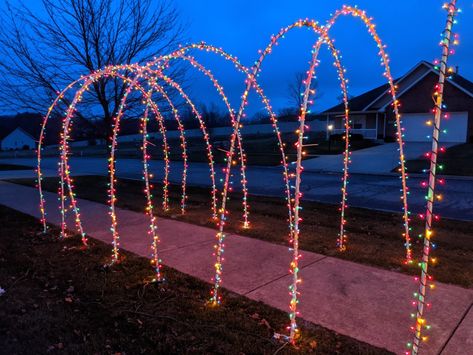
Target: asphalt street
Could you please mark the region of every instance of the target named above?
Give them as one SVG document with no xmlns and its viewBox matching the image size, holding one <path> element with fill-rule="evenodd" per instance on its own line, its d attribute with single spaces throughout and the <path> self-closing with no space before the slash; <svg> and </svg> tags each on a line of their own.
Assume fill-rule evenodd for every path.
<svg viewBox="0 0 473 355">
<path fill-rule="evenodd" d="M 401 212 L 401 183 L 399 177 L 393 174 L 380 175 L 351 173 L 348 189 L 348 201 L 350 206 L 397 212 Z M 447 178 L 445 186 L 439 186 L 438 190 L 443 196 L 443 200 L 435 205 L 435 212 L 442 217 L 473 221 L 473 179 Z M 341 174 L 336 173 L 304 172 L 302 176 L 302 183 L 303 199 L 335 204 L 340 203 L 341 193 Z M 261 167 L 249 166 L 247 174 L 249 193 L 257 195 L 279 196 L 284 199 L 284 187 L 282 171 L 282 167 Z M 88 158 L 71 158 L 71 172 L 76 175 L 104 175 L 108 172 L 106 159 L 86 157 Z M 425 207 L 425 188 L 421 187 L 421 182 L 426 179 L 419 177 L 409 177 L 409 209 L 414 213 L 424 212 Z M 188 184 L 196 186 L 210 186 L 209 166 L 204 163 L 190 163 L 188 173 Z M 142 164 L 140 160 L 132 159 L 119 159 L 116 165 L 117 176 L 126 178 L 141 179 L 142 173 Z M 173 161 L 170 171 L 170 181 L 174 183 L 180 183 L 182 174 L 182 163 Z M 155 180 L 160 181 L 164 174 L 164 165 L 162 161 L 151 161 L 150 166 Z M 57 158 L 45 158 L 42 165 L 46 175 L 54 175 L 57 168 Z M 9 163 L 36 166 L 35 158 L 0 160 L 0 163 Z M 240 184 L 239 167 L 233 169 L 234 190 L 238 191 Z M 216 167 L 217 174 L 222 177 L 221 167 Z M 15 176 L 5 175 L 10 178 Z"/>
</svg>

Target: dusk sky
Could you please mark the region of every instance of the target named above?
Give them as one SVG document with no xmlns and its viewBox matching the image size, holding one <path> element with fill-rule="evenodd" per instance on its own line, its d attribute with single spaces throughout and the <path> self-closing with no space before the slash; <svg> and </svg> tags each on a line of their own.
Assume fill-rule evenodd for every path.
<svg viewBox="0 0 473 355">
<path fill-rule="evenodd" d="M 266 46 L 271 35 L 298 19 L 307 17 L 323 23 L 329 18 L 331 13 L 345 4 L 357 5 L 374 18 L 379 33 L 391 57 L 392 72 L 395 77 L 402 75 L 420 60 L 432 61 L 440 57 L 441 49 L 438 44 L 446 19 L 446 11 L 442 9 L 443 1 L 433 0 L 359 0 L 355 2 L 337 0 L 329 1 L 314 0 L 270 1 L 240 0 L 212 1 L 178 0 L 178 5 L 189 24 L 189 35 L 193 41 L 204 40 L 209 43 L 218 46 L 239 57 L 244 64 L 250 66 L 257 57 L 257 51 Z M 360 19 L 342 17 L 331 33 L 342 53 L 350 84 L 350 94 L 356 95 L 383 83 L 382 71 L 377 54 L 377 49 Z M 297 71 L 307 70 L 311 46 L 316 39 L 314 33 L 304 29 L 296 29 L 284 40 L 263 65 L 261 84 L 276 107 L 288 106 L 287 87 Z M 456 30 L 460 35 L 460 44 L 450 63 L 460 67 L 460 73 L 473 81 L 473 74 L 473 1 L 458 1 L 463 12 L 459 16 Z M 312 110 L 320 111 L 336 103 L 339 90 L 331 59 L 326 49 L 322 56 L 322 63 L 318 76 L 319 83 L 318 88 L 322 95 Z M 233 67 L 220 68 L 222 60 L 208 61 L 214 72 L 220 75 L 234 103 L 241 91 L 241 76 L 234 74 Z M 253 110 L 261 108 L 252 105 Z"/>
<path fill-rule="evenodd" d="M 443 0 L 359 0 L 355 2 L 337 0 L 327 1 L 316 0 L 268 1 L 246 0 L 209 0 L 205 1 L 187 0 L 176 0 L 175 3 L 182 15 L 182 19 L 187 25 L 189 41 L 196 42 L 203 41 L 221 47 L 239 58 L 244 65 L 251 66 L 257 57 L 257 51 L 266 46 L 272 34 L 300 18 L 311 18 L 323 23 L 329 18 L 331 13 L 345 4 L 357 5 L 374 18 L 379 33 L 391 57 L 391 66 L 394 77 L 400 76 L 421 60 L 431 61 L 440 57 L 441 49 L 438 44 L 446 19 L 446 11 L 442 10 Z M 350 84 L 350 95 L 357 95 L 384 82 L 375 44 L 368 34 L 365 27 L 359 19 L 343 17 L 333 28 L 331 34 L 342 54 Z M 311 47 L 316 39 L 315 34 L 306 29 L 295 29 L 284 39 L 263 65 L 260 83 L 276 109 L 291 105 L 288 96 L 288 85 L 294 78 L 296 72 L 307 70 Z M 462 75 L 473 81 L 473 25 L 473 0 L 458 2 L 463 11 L 458 19 L 459 23 L 455 29 L 460 35 L 460 45 L 449 63 L 459 66 Z M 324 50 L 321 56 L 322 62 L 318 72 L 318 87 L 320 98 L 312 109 L 317 113 L 337 103 L 340 92 L 335 71 L 328 51 Z M 196 54 L 197 58 L 211 69 L 224 86 L 233 106 L 237 108 L 243 88 L 243 76 L 220 58 Z M 191 94 L 196 101 L 218 103 L 219 99 L 205 79 L 196 72 Z M 260 110 L 263 106 L 250 96 L 250 114 Z M 26 0 L 26 4 L 37 7 L 37 1 Z"/>
</svg>

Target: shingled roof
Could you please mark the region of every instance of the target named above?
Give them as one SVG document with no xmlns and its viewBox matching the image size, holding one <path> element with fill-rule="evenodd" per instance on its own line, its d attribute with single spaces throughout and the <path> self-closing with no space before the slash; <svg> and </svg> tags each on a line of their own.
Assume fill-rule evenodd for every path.
<svg viewBox="0 0 473 355">
<path fill-rule="evenodd" d="M 392 102 L 392 98 L 389 92 L 389 84 L 384 84 L 349 100 L 349 105 L 350 111 L 355 112 L 375 111 L 384 112 L 385 108 Z M 398 87 L 397 96 L 401 97 L 403 93 L 407 91 L 416 83 L 424 78 L 427 74 L 432 73 L 438 74 L 438 72 L 432 64 L 426 61 L 421 61 L 402 77 L 394 80 L 394 82 Z M 454 74 L 446 80 L 466 93 L 473 97 L 473 83 L 459 74 Z M 344 112 L 344 104 L 341 103 L 324 111 L 323 113 L 339 113 Z"/>
</svg>

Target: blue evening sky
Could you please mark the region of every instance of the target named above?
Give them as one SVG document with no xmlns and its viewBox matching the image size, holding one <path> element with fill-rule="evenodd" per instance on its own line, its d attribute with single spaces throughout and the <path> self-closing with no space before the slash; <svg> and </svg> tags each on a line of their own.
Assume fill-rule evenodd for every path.
<svg viewBox="0 0 473 355">
<path fill-rule="evenodd" d="M 270 1 L 252 0 L 209 0 L 205 1 L 187 0 L 176 0 L 178 5 L 189 24 L 189 35 L 193 41 L 204 40 L 238 56 L 245 65 L 251 65 L 257 56 L 257 51 L 266 46 L 271 35 L 283 27 L 300 18 L 311 18 L 323 23 L 329 18 L 331 13 L 345 4 L 357 5 L 374 18 L 378 31 L 390 54 L 392 71 L 395 77 L 402 75 L 420 60 L 432 61 L 440 56 L 441 49 L 438 44 L 446 19 L 446 11 L 442 10 L 443 0 L 360 0 L 356 2 L 336 0 L 327 1 L 317 0 L 274 0 Z M 382 71 L 377 55 L 377 48 L 359 19 L 342 17 L 331 33 L 342 53 L 350 84 L 350 94 L 356 95 L 383 83 Z M 283 40 L 264 65 L 260 82 L 276 108 L 288 105 L 287 87 L 297 71 L 305 71 L 310 57 L 309 52 L 316 36 L 307 30 L 296 29 Z M 460 45 L 449 63 L 460 66 L 460 73 L 473 81 L 473 0 L 459 1 L 461 12 L 456 30 L 460 35 Z M 340 94 L 336 77 L 328 51 L 324 51 L 318 76 L 320 97 L 313 110 L 320 111 L 337 103 L 337 98 Z M 232 67 L 218 68 L 223 65 L 219 60 L 209 62 L 214 69 L 227 78 L 225 87 L 235 102 L 241 92 L 241 76 L 234 75 Z"/>
<path fill-rule="evenodd" d="M 357 5 L 374 18 L 379 33 L 384 42 L 391 57 L 392 72 L 395 77 L 400 76 L 421 60 L 431 61 L 439 57 L 441 50 L 438 44 L 446 19 L 446 13 L 442 8 L 443 0 L 360 0 L 356 2 L 337 0 L 326 1 L 318 0 L 174 0 L 187 26 L 189 40 L 194 42 L 203 41 L 218 46 L 235 55 L 247 66 L 251 66 L 256 58 L 258 49 L 264 48 L 274 32 L 300 18 L 311 18 L 323 23 L 329 18 L 331 13 L 345 4 Z M 357 95 L 385 82 L 377 54 L 377 48 L 359 19 L 343 17 L 334 27 L 331 33 L 342 53 L 350 84 L 350 95 Z M 314 33 L 304 29 L 295 29 L 283 40 L 264 64 L 260 82 L 276 109 L 289 106 L 288 91 L 289 82 L 293 81 L 296 72 L 307 70 L 311 47 L 316 39 Z M 458 0 L 463 12 L 458 18 L 459 22 L 455 30 L 460 34 L 460 45 L 449 63 L 459 66 L 461 75 L 473 80 L 473 0 Z M 208 54 L 196 54 L 197 58 L 211 69 L 224 86 L 233 106 L 237 108 L 243 88 L 243 76 L 220 58 L 215 58 Z M 338 103 L 339 87 L 329 54 L 325 49 L 321 57 L 322 63 L 318 72 L 318 90 L 322 94 L 312 109 L 317 112 Z M 193 75 L 191 95 L 196 101 L 208 103 L 220 101 L 213 88 L 197 73 Z M 263 107 L 250 95 L 250 113 L 254 113 Z M 38 8 L 37 0 L 26 0 L 26 4 Z"/>
</svg>

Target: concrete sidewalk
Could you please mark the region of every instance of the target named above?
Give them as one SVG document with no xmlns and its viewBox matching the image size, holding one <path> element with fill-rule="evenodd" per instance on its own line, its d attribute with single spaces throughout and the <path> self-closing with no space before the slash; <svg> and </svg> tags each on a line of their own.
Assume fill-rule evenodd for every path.
<svg viewBox="0 0 473 355">
<path fill-rule="evenodd" d="M 414 310 L 410 304 L 417 286 L 412 277 L 309 252 L 302 252 L 301 275 L 302 279 L 300 305 L 301 316 L 306 320 L 368 343 L 399 353 L 405 351 L 405 342 L 413 340 L 409 328 L 413 323 L 409 315 Z M 228 289 L 285 311 L 288 311 L 290 277 L 288 273 L 290 254 L 287 247 L 236 235 L 229 235 L 226 240 L 223 286 Z M 473 291 L 446 284 L 437 284 L 437 288 L 428 296 L 432 306 L 425 317 L 432 327 L 428 334 L 430 338 L 422 350 L 422 354 L 473 354 Z M 212 255 L 215 233 L 212 229 L 162 218 L 157 221 L 161 239 L 160 250 L 163 264 L 208 282 L 213 275 L 213 259 Z M 122 248 L 143 256 L 150 256 L 150 241 L 147 237 L 148 220 L 144 214 L 118 209 L 118 217 Z M 25 213 L 38 217 L 38 197 L 36 189 L 0 181 L 0 203 Z M 110 243 L 108 207 L 102 204 L 84 200 L 79 200 L 85 230 L 91 237 Z M 48 220 L 56 225 L 59 221 L 56 194 L 46 193 Z M 281 241 L 285 236 L 281 230 Z M 68 227 L 74 226 L 71 220 Z M 302 226 L 302 239 L 305 234 Z"/>
</svg>

